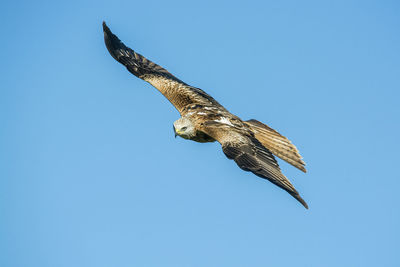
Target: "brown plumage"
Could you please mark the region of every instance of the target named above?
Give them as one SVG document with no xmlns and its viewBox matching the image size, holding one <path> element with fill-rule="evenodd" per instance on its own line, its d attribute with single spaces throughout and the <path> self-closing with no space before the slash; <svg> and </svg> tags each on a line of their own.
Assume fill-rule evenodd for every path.
<svg viewBox="0 0 400 267">
<path fill-rule="evenodd" d="M 273 129 L 266 125 L 256 120 L 252 119 L 245 122 L 247 124 L 251 127 L 254 133 L 256 138 L 268 149 L 275 155 L 306 173 L 305 164 L 296 147 L 285 137 Z"/>
<path fill-rule="evenodd" d="M 114 59 L 121 63 L 134 75 L 150 83 L 162 93 L 176 108 L 181 113 L 181 118 L 174 123 L 175 134 L 187 139 L 199 142 L 212 142 L 216 140 L 221 144 L 224 154 L 230 159 L 234 160 L 241 169 L 252 172 L 258 176 L 267 179 L 289 193 L 305 207 L 309 207 L 287 178 L 282 174 L 279 166 L 273 154 L 277 156 L 303 171 L 306 172 L 305 165 L 296 147 L 285 137 L 266 125 L 255 120 L 243 121 L 228 111 L 213 98 L 202 90 L 198 88 L 190 86 L 174 76 L 165 69 L 125 46 L 110 30 L 103 21 L 104 38 L 108 50 Z"/>
</svg>

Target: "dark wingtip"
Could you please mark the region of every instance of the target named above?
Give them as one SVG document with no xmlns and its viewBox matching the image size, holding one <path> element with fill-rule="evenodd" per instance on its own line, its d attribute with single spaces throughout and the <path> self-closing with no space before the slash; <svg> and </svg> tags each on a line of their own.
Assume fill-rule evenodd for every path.
<svg viewBox="0 0 400 267">
<path fill-rule="evenodd" d="M 105 32 L 109 32 L 110 30 L 106 24 L 106 23 L 104 20 L 102 23 L 104 33 Z"/>
<path fill-rule="evenodd" d="M 306 209 L 309 209 L 308 204 L 299 196 L 301 195 L 297 195 L 293 197 L 295 197 Z"/>
<path fill-rule="evenodd" d="M 111 31 L 109 27 L 106 25 L 105 21 L 103 21 L 102 26 L 103 26 L 104 38 L 107 39 L 108 39 L 114 42 L 115 43 L 119 43 L 120 41 Z"/>
<path fill-rule="evenodd" d="M 102 24 L 103 28 L 103 31 L 106 39 L 109 35 L 111 37 L 113 35 L 111 31 L 108 26 L 107 26 L 105 21 L 104 20 Z"/>
<path fill-rule="evenodd" d="M 104 38 L 105 43 L 108 50 L 111 55 L 114 59 L 118 61 L 118 58 L 116 54 L 116 50 L 117 50 L 120 48 L 126 48 L 125 46 L 119 39 L 116 35 L 114 35 L 106 24 L 105 21 L 103 21 L 102 26 L 103 26 Z"/>
</svg>

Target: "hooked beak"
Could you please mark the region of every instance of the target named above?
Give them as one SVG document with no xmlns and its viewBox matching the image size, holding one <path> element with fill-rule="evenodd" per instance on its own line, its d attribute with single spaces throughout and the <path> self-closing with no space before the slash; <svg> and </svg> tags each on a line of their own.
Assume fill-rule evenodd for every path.
<svg viewBox="0 0 400 267">
<path fill-rule="evenodd" d="M 174 124 L 173 127 L 175 137 L 176 139 L 177 135 L 176 130 Z"/>
</svg>

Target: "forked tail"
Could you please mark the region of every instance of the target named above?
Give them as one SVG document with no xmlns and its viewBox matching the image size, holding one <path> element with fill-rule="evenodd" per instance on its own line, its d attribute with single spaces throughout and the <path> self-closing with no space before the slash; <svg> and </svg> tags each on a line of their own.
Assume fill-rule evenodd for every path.
<svg viewBox="0 0 400 267">
<path fill-rule="evenodd" d="M 287 138 L 283 136 L 273 129 L 266 125 L 256 120 L 252 119 L 245 122 L 250 126 L 254 133 L 257 140 L 258 140 L 268 149 L 275 155 L 306 173 L 305 164 L 302 158 L 297 149 Z"/>
</svg>

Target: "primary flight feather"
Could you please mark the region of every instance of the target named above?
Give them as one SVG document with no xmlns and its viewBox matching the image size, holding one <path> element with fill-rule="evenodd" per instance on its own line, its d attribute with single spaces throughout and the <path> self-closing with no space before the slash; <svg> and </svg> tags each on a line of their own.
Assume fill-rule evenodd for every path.
<svg viewBox="0 0 400 267">
<path fill-rule="evenodd" d="M 297 191 L 287 178 L 282 174 L 279 166 L 273 154 L 286 161 L 306 173 L 305 165 L 296 147 L 285 137 L 266 125 L 256 120 L 243 121 L 228 111 L 212 97 L 200 89 L 189 85 L 174 76 L 165 69 L 142 56 L 123 44 L 111 31 L 103 21 L 103 28 L 106 47 L 113 58 L 125 66 L 129 72 L 153 85 L 170 101 L 181 114 L 181 118 L 174 122 L 174 128 L 175 134 L 183 138 L 199 142 L 212 142 L 217 141 L 221 144 L 224 154 L 230 159 L 234 160 L 241 169 L 248 171 L 268 180 L 286 191 L 301 203 L 307 209 L 307 203 L 302 199 Z"/>
</svg>

